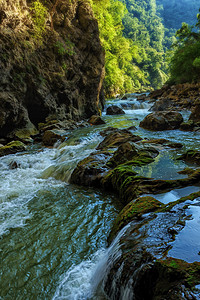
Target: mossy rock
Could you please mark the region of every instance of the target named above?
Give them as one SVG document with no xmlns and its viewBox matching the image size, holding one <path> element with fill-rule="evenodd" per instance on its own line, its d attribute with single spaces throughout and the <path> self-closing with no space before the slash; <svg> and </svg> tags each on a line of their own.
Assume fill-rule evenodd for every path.
<svg viewBox="0 0 200 300">
<path fill-rule="evenodd" d="M 148 196 L 144 196 L 146 197 L 142 197 L 135 199 L 137 200 L 133 200 L 125 206 L 121 212 L 120 212 L 115 221 L 112 229 L 109 236 L 108 241 L 110 243 L 119 231 L 131 221 L 136 218 L 140 217 L 141 215 L 146 213 L 155 211 L 159 209 L 165 205 L 161 203 L 161 202 L 152 197 Z"/>
<path fill-rule="evenodd" d="M 173 270 L 174 270 L 179 273 L 182 277 L 184 281 L 184 284 L 190 287 L 191 288 L 198 284 L 200 284 L 200 262 L 189 263 L 183 260 L 170 257 L 167 258 L 163 260 L 159 259 L 158 258 L 157 263 L 166 268 L 170 268 Z"/>
<path fill-rule="evenodd" d="M 63 142 L 65 139 L 65 137 L 60 134 L 59 135 L 59 130 L 55 131 L 57 130 L 48 130 L 44 132 L 42 139 L 43 144 L 46 146 L 52 146 L 58 141 L 59 141 Z"/>
<path fill-rule="evenodd" d="M 115 132 L 116 131 L 109 133 L 111 134 L 106 135 L 105 139 L 98 145 L 97 149 L 100 150 L 111 148 L 113 148 L 117 147 L 122 144 L 128 142 L 136 142 L 141 140 L 140 136 L 134 135 L 129 131 L 127 130 L 123 132 L 122 131 L 118 132 L 119 131 Z"/>
<path fill-rule="evenodd" d="M 138 152 L 134 144 L 129 142 L 126 142 L 119 146 L 117 150 L 114 153 L 113 157 L 107 162 L 107 166 L 111 167 L 115 167 L 126 162 L 130 160 L 134 157 L 137 156 Z"/>
<path fill-rule="evenodd" d="M 50 125 L 51 127 L 51 129 L 56 128 L 57 128 L 57 124 L 60 122 L 57 120 L 51 120 L 45 123 L 38 123 L 38 129 L 42 131 L 45 131 L 45 128 L 49 128 Z"/>
<path fill-rule="evenodd" d="M 110 157 L 112 155 L 107 151 L 99 151 L 101 152 L 96 152 L 87 157 L 78 163 L 77 167 L 76 167 L 72 173 L 70 180 L 70 182 L 76 184 L 86 186 L 90 186 L 101 187 L 101 181 L 106 172 L 108 172 L 108 167 L 107 169 L 106 163 Z"/>
<path fill-rule="evenodd" d="M 93 117 L 92 115 L 88 121 L 89 124 L 94 125 L 101 125 L 106 124 L 104 120 L 99 116 L 97 115 L 93 115 Z"/>
<path fill-rule="evenodd" d="M 200 152 L 195 150 L 188 150 L 188 151 L 176 159 L 181 160 L 183 160 L 187 162 L 195 163 L 199 165 L 200 165 Z"/>
<path fill-rule="evenodd" d="M 0 156 L 8 155 L 9 154 L 13 154 L 18 152 L 25 151 L 26 149 L 26 148 L 25 144 L 20 141 L 13 141 L 11 142 L 6 145 L 2 147 L 0 147 Z"/>
</svg>

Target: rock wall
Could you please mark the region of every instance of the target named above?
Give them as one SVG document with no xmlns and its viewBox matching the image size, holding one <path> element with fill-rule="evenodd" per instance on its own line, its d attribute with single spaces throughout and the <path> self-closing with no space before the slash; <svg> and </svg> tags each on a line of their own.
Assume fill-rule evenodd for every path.
<svg viewBox="0 0 200 300">
<path fill-rule="evenodd" d="M 43 32 L 37 18 L 37 12 L 33 9 L 34 1 L 26 0 L 0 0 L 0 108 L 0 138 L 14 138 L 16 129 L 22 128 L 33 134 L 39 122 L 54 119 L 62 120 L 67 119 L 80 120 L 99 113 L 103 99 L 102 85 L 104 76 L 104 55 L 99 38 L 98 25 L 91 8 L 86 1 L 71 0 L 58 0 L 55 12 L 53 8 L 56 1 L 49 0 L 42 2 L 45 22 Z"/>
</svg>

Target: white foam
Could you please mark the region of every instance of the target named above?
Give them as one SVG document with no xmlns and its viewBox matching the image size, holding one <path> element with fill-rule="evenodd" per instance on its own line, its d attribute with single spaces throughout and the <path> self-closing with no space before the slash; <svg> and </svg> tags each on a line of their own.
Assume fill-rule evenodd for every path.
<svg viewBox="0 0 200 300">
<path fill-rule="evenodd" d="M 100 249 L 90 259 L 83 261 L 79 264 L 75 266 L 73 265 L 66 273 L 60 283 L 54 295 L 52 300 L 83 300 L 93 297 L 94 288 L 93 290 L 94 274 L 99 261 L 100 262 L 104 256 L 106 251 L 105 249 Z"/>
</svg>

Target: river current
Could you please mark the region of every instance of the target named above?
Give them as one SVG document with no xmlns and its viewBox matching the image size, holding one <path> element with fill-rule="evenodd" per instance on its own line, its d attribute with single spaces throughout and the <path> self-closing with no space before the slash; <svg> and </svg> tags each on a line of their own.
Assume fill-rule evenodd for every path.
<svg viewBox="0 0 200 300">
<path fill-rule="evenodd" d="M 0 291 L 0 299 L 46 299 L 63 300 L 106 299 L 98 286 L 103 273 L 102 267 L 108 255 L 107 239 L 114 220 L 122 207 L 117 198 L 113 196 L 96 189 L 80 187 L 68 183 L 70 176 L 78 161 L 88 156 L 103 139 L 99 133 L 103 129 L 109 126 L 121 128 L 127 128 L 134 125 L 138 128 L 134 133 L 144 138 L 166 138 L 174 142 L 181 142 L 184 146 L 182 151 L 189 148 L 198 149 L 199 133 L 183 132 L 178 130 L 161 132 L 149 132 L 138 127 L 139 122 L 147 115 L 150 104 L 139 102 L 133 95 L 127 100 L 111 100 L 107 102 L 107 106 L 114 103 L 121 105 L 127 114 L 118 116 L 107 116 L 103 112 L 103 118 L 107 125 L 92 126 L 75 130 L 67 137 L 65 142 L 51 149 L 45 148 L 40 145 L 29 146 L 25 152 L 6 156 L 0 158 Z M 160 154 L 153 163 L 136 170 L 145 176 L 164 179 L 184 178 L 176 172 L 183 169 L 187 166 L 181 161 L 174 161 L 178 154 L 176 149 L 169 150 L 161 149 Z M 198 187 L 191 187 L 186 190 L 169 192 L 168 195 L 159 195 L 159 200 L 165 203 L 172 201 L 199 189 Z M 14 162 L 17 168 L 10 168 Z M 186 119 L 188 115 L 186 111 L 184 115 Z"/>
</svg>

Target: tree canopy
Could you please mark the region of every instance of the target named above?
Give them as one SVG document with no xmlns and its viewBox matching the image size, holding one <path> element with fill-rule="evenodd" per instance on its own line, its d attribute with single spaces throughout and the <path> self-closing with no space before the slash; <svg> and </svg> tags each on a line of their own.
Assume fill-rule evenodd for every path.
<svg viewBox="0 0 200 300">
<path fill-rule="evenodd" d="M 171 59 L 170 70 L 170 76 L 169 83 L 175 83 L 194 82 L 200 80 L 200 12 L 197 16 L 197 22 L 195 26 L 190 26 L 186 23 L 183 23 L 181 28 L 177 31 L 176 35 L 177 39 L 176 43 L 173 44 L 174 49 L 174 53 Z"/>
</svg>

